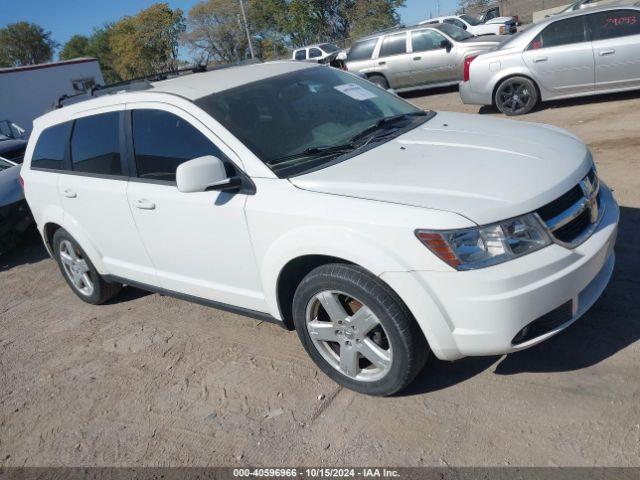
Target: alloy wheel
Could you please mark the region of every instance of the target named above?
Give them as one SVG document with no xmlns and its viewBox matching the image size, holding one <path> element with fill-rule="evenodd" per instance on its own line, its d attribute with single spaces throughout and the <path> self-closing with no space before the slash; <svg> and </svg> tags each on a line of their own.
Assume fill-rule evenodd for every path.
<svg viewBox="0 0 640 480">
<path fill-rule="evenodd" d="M 78 291 L 83 295 L 89 297 L 93 294 L 95 287 L 90 275 L 90 271 L 88 263 L 82 256 L 81 252 L 74 248 L 71 242 L 67 240 L 63 240 L 60 244 L 59 249 L 60 258 L 64 271 L 68 278 Z"/>
<path fill-rule="evenodd" d="M 391 369 L 393 354 L 388 335 L 377 316 L 365 305 L 354 297 L 339 291 L 326 290 L 318 293 L 311 298 L 306 307 L 306 327 L 314 346 L 322 356 L 332 367 L 348 377 L 359 381 L 372 382 L 383 378 Z"/>
<path fill-rule="evenodd" d="M 530 109 L 529 105 L 532 99 L 532 94 L 529 85 L 515 81 L 511 81 L 502 86 L 498 94 L 498 100 L 500 103 L 503 111 L 513 114 L 524 113 Z"/>
</svg>

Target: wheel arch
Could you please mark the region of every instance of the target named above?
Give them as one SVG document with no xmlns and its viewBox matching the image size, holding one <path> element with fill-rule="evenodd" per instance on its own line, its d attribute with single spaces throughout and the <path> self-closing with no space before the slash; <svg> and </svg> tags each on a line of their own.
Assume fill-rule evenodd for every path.
<svg viewBox="0 0 640 480">
<path fill-rule="evenodd" d="M 296 289 L 305 276 L 315 269 L 323 265 L 334 263 L 357 265 L 352 262 L 345 259 L 329 255 L 307 254 L 292 259 L 287 262 L 280 271 L 278 277 L 276 285 L 276 293 L 278 309 L 282 320 L 285 326 L 289 330 L 294 330 L 292 310 L 293 301 Z"/>
</svg>

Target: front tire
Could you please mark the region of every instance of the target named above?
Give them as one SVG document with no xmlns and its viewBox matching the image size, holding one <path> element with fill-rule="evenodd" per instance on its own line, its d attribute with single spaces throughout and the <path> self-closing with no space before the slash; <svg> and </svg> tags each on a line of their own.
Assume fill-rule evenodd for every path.
<svg viewBox="0 0 640 480">
<path fill-rule="evenodd" d="M 65 280 L 74 293 L 82 300 L 88 303 L 96 305 L 104 303 L 114 297 L 122 288 L 121 284 L 106 282 L 97 271 L 84 251 L 67 231 L 61 228 L 55 232 L 53 239 L 53 248 L 56 260 Z"/>
<path fill-rule="evenodd" d="M 496 107 L 503 113 L 509 116 L 515 116 L 529 113 L 538 103 L 539 97 L 537 88 L 533 81 L 525 77 L 516 76 L 508 78 L 501 83 L 496 90 L 494 99 Z"/>
<path fill-rule="evenodd" d="M 381 88 L 385 90 L 389 89 L 389 84 L 385 77 L 381 75 L 380 75 L 375 74 L 368 77 L 368 80 L 372 83 Z"/>
<path fill-rule="evenodd" d="M 429 352 L 429 347 L 413 316 L 401 300 L 384 282 L 360 267 L 346 264 L 328 264 L 315 269 L 304 278 L 296 290 L 293 303 L 293 317 L 297 333 L 306 351 L 324 373 L 338 383 L 350 389 L 370 395 L 385 396 L 399 392 L 411 383 L 424 366 Z"/>
</svg>

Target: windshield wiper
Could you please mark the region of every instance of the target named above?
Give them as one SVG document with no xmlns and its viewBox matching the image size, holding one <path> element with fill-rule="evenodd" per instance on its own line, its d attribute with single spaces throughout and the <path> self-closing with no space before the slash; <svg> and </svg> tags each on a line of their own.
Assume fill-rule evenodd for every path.
<svg viewBox="0 0 640 480">
<path fill-rule="evenodd" d="M 322 156 L 334 153 L 341 153 L 353 150 L 357 147 L 353 142 L 345 143 L 346 144 L 323 146 L 316 146 L 310 147 L 300 152 L 278 158 L 267 163 L 277 165 L 281 163 L 296 159 L 309 157 Z"/>
<path fill-rule="evenodd" d="M 390 127 L 402 120 L 406 120 L 412 117 L 422 116 L 426 116 L 428 112 L 422 111 L 418 111 L 416 112 L 408 113 L 385 117 L 379 120 L 374 124 L 366 128 L 361 132 L 352 137 L 349 142 L 354 143 L 370 135 L 372 136 L 367 140 L 363 146 L 369 143 L 374 138 L 378 136 L 378 132 L 382 131 L 386 131 L 390 129 Z"/>
</svg>

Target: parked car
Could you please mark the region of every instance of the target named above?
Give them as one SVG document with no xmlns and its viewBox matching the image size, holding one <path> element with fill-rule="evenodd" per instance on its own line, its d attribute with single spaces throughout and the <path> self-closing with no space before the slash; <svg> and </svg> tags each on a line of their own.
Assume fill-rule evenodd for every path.
<svg viewBox="0 0 640 480">
<path fill-rule="evenodd" d="M 29 134 L 25 129 L 13 122 L 5 119 L 6 120 L 0 120 L 0 135 L 12 139 L 28 139 Z"/>
<path fill-rule="evenodd" d="M 391 88 L 399 92 L 457 84 L 463 77 L 463 66 L 465 58 L 497 48 L 504 37 L 492 36 L 476 37 L 455 26 L 444 24 L 418 26 L 376 34 L 357 40 L 352 46 L 347 56 L 346 66 L 349 71 L 366 75 L 369 80 L 384 89 Z"/>
<path fill-rule="evenodd" d="M 439 359 L 452 360 L 468 355 L 495 355 L 522 350 L 555 335 L 587 311 L 604 290 L 612 272 L 619 210 L 609 188 L 598 178 L 589 148 L 574 136 L 556 127 L 456 113 L 426 112 L 346 71 L 300 62 L 274 62 L 183 76 L 76 103 L 37 118 L 22 171 L 27 199 L 45 243 L 73 292 L 86 303 L 101 304 L 114 296 L 124 284 L 173 295 L 294 327 L 306 350 L 321 370 L 343 386 L 368 394 L 387 395 L 403 389 L 420 372 L 431 350 Z"/>
<path fill-rule="evenodd" d="M 14 163 L 0 158 L 0 254 L 3 254 L 15 246 L 22 239 L 24 234 L 32 223 L 32 219 L 20 183 L 20 167 Z"/>
<path fill-rule="evenodd" d="M 293 51 L 292 58 L 293 60 L 302 61 L 310 61 L 318 63 L 331 63 L 327 60 L 329 56 L 335 58 L 340 51 L 340 48 L 330 43 L 321 43 L 300 48 Z"/>
<path fill-rule="evenodd" d="M 470 59 L 467 74 L 460 86 L 460 94 L 463 102 L 467 104 L 494 105 L 506 115 L 517 115 L 529 113 L 539 101 L 640 89 L 640 63 L 638 53 L 640 46 L 640 8 L 636 5 L 631 6 L 621 3 L 620 6 L 595 7 L 588 10 L 580 10 L 544 19 L 502 44 L 498 50 Z"/>
<path fill-rule="evenodd" d="M 14 138 L 0 134 L 0 159 L 9 160 L 15 164 L 22 163 L 25 151 L 27 145 L 27 141 L 19 138 Z"/>
<path fill-rule="evenodd" d="M 503 21 L 495 19 L 487 23 L 484 23 L 469 15 L 464 14 L 457 15 L 438 17 L 422 21 L 419 25 L 446 24 L 450 24 L 467 31 L 473 35 L 503 35 L 512 34 L 517 32 L 517 26 L 514 18 L 507 18 Z"/>
</svg>

